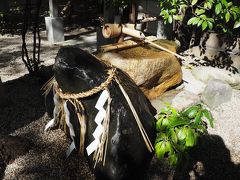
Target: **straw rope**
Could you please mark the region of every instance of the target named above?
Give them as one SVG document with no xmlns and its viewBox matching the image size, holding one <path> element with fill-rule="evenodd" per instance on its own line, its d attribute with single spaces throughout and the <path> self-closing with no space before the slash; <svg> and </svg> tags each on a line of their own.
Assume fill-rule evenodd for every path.
<svg viewBox="0 0 240 180">
<path fill-rule="evenodd" d="M 102 83 L 100 85 L 93 88 L 87 91 L 74 94 L 66 92 L 67 93 L 63 93 L 59 87 L 57 88 L 56 89 L 59 96 L 63 99 L 76 99 L 88 97 L 93 95 L 94 94 L 99 92 L 107 88 L 110 83 L 111 83 L 115 76 L 116 68 L 112 68 L 108 70 L 107 74 L 109 75 L 107 79 Z"/>
</svg>

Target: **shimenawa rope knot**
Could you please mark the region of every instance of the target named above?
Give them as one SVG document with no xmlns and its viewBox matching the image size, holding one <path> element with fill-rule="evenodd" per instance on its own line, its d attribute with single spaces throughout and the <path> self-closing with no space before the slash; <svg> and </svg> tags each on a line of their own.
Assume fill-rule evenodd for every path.
<svg viewBox="0 0 240 180">
<path fill-rule="evenodd" d="M 100 85 L 93 88 L 87 91 L 74 94 L 70 93 L 63 93 L 61 89 L 59 87 L 56 89 L 59 96 L 63 99 L 76 99 L 88 97 L 93 95 L 94 94 L 95 94 L 107 88 L 108 86 L 112 81 L 115 77 L 116 73 L 114 72 L 116 72 L 116 68 L 112 68 L 108 70 L 107 74 L 109 75 L 107 79 L 102 83 Z M 55 83 L 57 83 L 56 80 Z"/>
</svg>

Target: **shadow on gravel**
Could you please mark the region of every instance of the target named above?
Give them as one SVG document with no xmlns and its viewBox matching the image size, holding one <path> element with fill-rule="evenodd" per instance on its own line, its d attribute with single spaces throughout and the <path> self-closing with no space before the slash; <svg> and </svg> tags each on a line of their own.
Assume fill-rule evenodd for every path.
<svg viewBox="0 0 240 180">
<path fill-rule="evenodd" d="M 5 87 L 7 101 L 7 105 L 0 108 L 0 135 L 5 135 L 13 132 L 17 129 L 22 127 L 38 119 L 44 115 L 45 109 L 44 98 L 40 89 L 43 84 L 51 77 L 51 67 L 45 67 L 39 74 L 38 76 L 31 77 L 28 75 L 26 75 L 17 79 L 3 83 L 4 89 Z"/>
<path fill-rule="evenodd" d="M 222 138 L 216 135 L 210 135 L 202 137 L 199 141 L 199 146 L 192 150 L 187 160 L 184 160 L 183 165 L 178 168 L 174 170 L 173 168 L 169 166 L 166 160 L 158 160 L 154 157 L 144 179 L 147 180 L 181 180 L 215 180 L 225 179 L 238 180 L 240 179 L 240 164 L 236 165 L 231 161 L 230 152 L 225 145 Z"/>
<path fill-rule="evenodd" d="M 236 165 L 231 161 L 230 153 L 229 149 L 225 145 L 223 139 L 217 135 L 209 135 L 207 136 L 203 136 L 199 141 L 199 146 L 194 149 L 190 152 L 190 156 L 188 162 L 185 167 L 177 170 L 174 176 L 174 179 L 196 179 L 203 180 L 208 179 L 215 180 L 223 179 L 240 180 L 240 164 Z"/>
</svg>

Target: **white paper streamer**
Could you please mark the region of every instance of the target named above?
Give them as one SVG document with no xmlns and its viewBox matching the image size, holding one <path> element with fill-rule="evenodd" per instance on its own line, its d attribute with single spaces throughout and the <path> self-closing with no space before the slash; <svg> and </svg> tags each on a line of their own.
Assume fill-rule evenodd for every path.
<svg viewBox="0 0 240 180">
<path fill-rule="evenodd" d="M 54 126 L 55 122 L 55 119 L 54 118 L 50 120 L 45 127 L 44 131 L 46 131 L 50 128 Z"/>
<path fill-rule="evenodd" d="M 72 140 L 74 136 L 75 138 L 75 133 L 72 125 L 70 121 L 70 113 L 67 107 L 67 103 L 65 100 L 64 104 L 65 118 L 66 123 L 69 128 L 70 134 L 70 135 L 72 138 Z"/>
<path fill-rule="evenodd" d="M 64 104 L 65 118 L 66 123 L 69 128 L 70 134 L 72 141 L 72 142 L 66 153 L 67 157 L 71 154 L 71 153 L 76 147 L 74 141 L 75 133 L 72 125 L 70 121 L 70 113 L 67 107 L 67 103 L 65 100 Z"/>
<path fill-rule="evenodd" d="M 44 129 L 44 131 L 46 131 L 50 128 L 54 126 L 56 119 L 57 113 L 58 115 L 59 107 L 59 96 L 55 92 L 53 89 L 53 95 L 54 95 L 53 99 L 54 103 L 53 118 L 53 119 L 50 120 L 47 124 Z"/>
<path fill-rule="evenodd" d="M 66 155 L 68 158 L 71 153 L 76 147 L 74 142 L 73 140 L 67 151 L 66 150 Z"/>
<path fill-rule="evenodd" d="M 102 122 L 106 115 L 106 111 L 103 107 L 109 97 L 109 94 L 107 90 L 104 90 L 101 94 L 95 106 L 95 108 L 99 110 L 98 114 L 96 116 L 94 121 L 96 122 L 97 126 L 97 127 L 93 133 L 93 135 L 95 139 L 90 145 L 86 148 L 88 156 L 92 154 L 98 147 L 100 143 L 100 137 L 104 130 L 103 125 L 102 127 Z"/>
<path fill-rule="evenodd" d="M 102 109 L 103 109 L 103 107 L 109 96 L 108 91 L 106 90 L 104 90 L 101 94 L 95 106 L 95 108 L 99 110 Z"/>
</svg>

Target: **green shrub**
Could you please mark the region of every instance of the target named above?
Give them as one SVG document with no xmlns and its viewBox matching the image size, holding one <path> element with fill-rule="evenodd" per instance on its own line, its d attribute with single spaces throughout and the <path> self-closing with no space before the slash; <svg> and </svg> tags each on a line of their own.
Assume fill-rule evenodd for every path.
<svg viewBox="0 0 240 180">
<path fill-rule="evenodd" d="M 197 145 L 198 137 L 207 133 L 207 123 L 204 121 L 205 119 L 209 121 L 211 127 L 213 127 L 213 118 L 211 114 L 208 110 L 203 108 L 204 107 L 200 104 L 189 107 L 185 111 L 179 112 L 174 108 L 169 105 L 162 109 L 158 116 L 158 121 L 157 119 L 156 125 L 157 137 L 155 141 L 155 152 L 158 159 L 167 158 L 171 166 L 176 166 L 180 163 L 183 156 L 187 153 L 189 149 Z"/>
<path fill-rule="evenodd" d="M 159 0 L 160 7 L 161 11 L 160 14 L 163 18 L 165 23 L 171 23 L 174 21 L 172 20 L 181 21 L 184 19 L 186 11 L 192 15 L 187 20 L 187 25 L 195 26 L 195 27 L 199 28 L 203 31 L 209 30 L 213 30 L 219 32 L 231 32 L 232 30 L 240 27 L 240 8 L 236 5 L 230 0 L 173 0 Z"/>
</svg>

